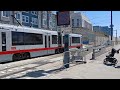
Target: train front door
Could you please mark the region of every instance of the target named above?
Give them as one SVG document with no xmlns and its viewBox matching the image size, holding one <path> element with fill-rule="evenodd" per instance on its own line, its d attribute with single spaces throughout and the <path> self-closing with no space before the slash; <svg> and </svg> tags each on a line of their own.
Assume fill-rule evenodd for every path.
<svg viewBox="0 0 120 90">
<path fill-rule="evenodd" d="M 48 47 L 50 48 L 51 47 L 50 44 L 51 40 L 49 35 L 48 38 Z"/>
<path fill-rule="evenodd" d="M 1 44 L 1 51 L 6 51 L 6 32 L 1 32 L 1 36 L 0 34 L 1 40 L 0 39 L 1 43 L 0 41 Z"/>
<path fill-rule="evenodd" d="M 45 48 L 47 48 L 47 36 L 45 34 Z"/>
</svg>

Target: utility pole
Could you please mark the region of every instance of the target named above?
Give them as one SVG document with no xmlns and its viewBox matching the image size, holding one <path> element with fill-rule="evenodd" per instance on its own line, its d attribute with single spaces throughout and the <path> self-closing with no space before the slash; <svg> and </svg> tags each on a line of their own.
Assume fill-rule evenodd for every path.
<svg viewBox="0 0 120 90">
<path fill-rule="evenodd" d="M 113 29 L 112 18 L 112 10 L 111 12 L 111 43 L 112 45 L 112 41 L 113 33 Z"/>
</svg>

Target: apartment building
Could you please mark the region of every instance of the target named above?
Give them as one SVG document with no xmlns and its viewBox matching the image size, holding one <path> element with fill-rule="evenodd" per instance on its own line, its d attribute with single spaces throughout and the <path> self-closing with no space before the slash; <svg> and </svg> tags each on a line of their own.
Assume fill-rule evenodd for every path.
<svg viewBox="0 0 120 90">
<path fill-rule="evenodd" d="M 41 28 L 46 29 L 48 29 L 48 11 L 41 11 Z"/>
<path fill-rule="evenodd" d="M 22 25 L 30 27 L 38 28 L 38 12 L 36 11 L 22 11 Z"/>
<path fill-rule="evenodd" d="M 14 18 L 10 15 L 14 15 L 14 11 L 0 11 L 0 23 L 7 24 L 13 24 L 14 20 Z"/>
<path fill-rule="evenodd" d="M 57 24 L 56 15 L 51 12 L 53 11 L 0 11 L 0 23 L 8 24 L 19 25 L 19 23 L 23 25 L 24 26 L 30 27 L 39 28 L 50 30 L 57 30 Z"/>
<path fill-rule="evenodd" d="M 88 18 L 83 14 L 80 12 L 76 13 L 71 13 L 71 27 L 73 28 L 77 28 L 81 27 L 85 29 L 93 30 L 92 25 L 92 24 Z"/>
</svg>

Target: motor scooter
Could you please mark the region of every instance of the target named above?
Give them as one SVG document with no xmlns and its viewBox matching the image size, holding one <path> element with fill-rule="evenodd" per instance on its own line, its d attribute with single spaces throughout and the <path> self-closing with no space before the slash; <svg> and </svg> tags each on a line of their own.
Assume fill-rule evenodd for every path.
<svg viewBox="0 0 120 90">
<path fill-rule="evenodd" d="M 119 62 L 118 61 L 115 57 L 114 59 L 114 56 L 116 52 L 118 55 L 120 48 L 119 50 L 115 50 L 113 47 L 111 51 L 108 56 L 107 54 L 106 57 L 103 62 L 103 64 L 108 65 L 109 64 L 115 66 L 117 66 L 115 65 Z"/>
</svg>

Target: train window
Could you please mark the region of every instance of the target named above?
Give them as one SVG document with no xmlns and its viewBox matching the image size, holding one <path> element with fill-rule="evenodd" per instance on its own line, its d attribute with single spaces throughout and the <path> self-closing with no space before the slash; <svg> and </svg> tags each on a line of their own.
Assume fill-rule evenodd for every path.
<svg viewBox="0 0 120 90">
<path fill-rule="evenodd" d="M 12 32 L 12 45 L 24 45 L 24 33 L 22 32 Z"/>
<path fill-rule="evenodd" d="M 72 43 L 80 43 L 80 37 L 72 37 Z"/>
<path fill-rule="evenodd" d="M 6 44 L 6 33 L 4 32 L 2 32 L 2 44 Z"/>
<path fill-rule="evenodd" d="M 34 41 L 35 42 L 33 37 L 35 37 L 33 35 L 35 34 L 29 33 L 24 33 L 24 35 L 25 45 L 34 45 Z"/>
<path fill-rule="evenodd" d="M 52 35 L 52 44 L 57 44 L 57 35 Z"/>
<path fill-rule="evenodd" d="M 35 38 L 34 36 L 35 40 L 35 44 L 43 44 L 43 35 L 41 34 L 34 34 Z"/>
<path fill-rule="evenodd" d="M 43 44 L 43 35 L 41 34 L 28 33 L 18 32 L 12 32 L 12 45 L 34 45 Z"/>
<path fill-rule="evenodd" d="M 43 44 L 43 35 L 41 34 L 36 34 L 30 33 L 26 33 L 24 34 L 25 38 L 24 36 L 25 44 L 26 45 L 32 45 Z"/>
</svg>

